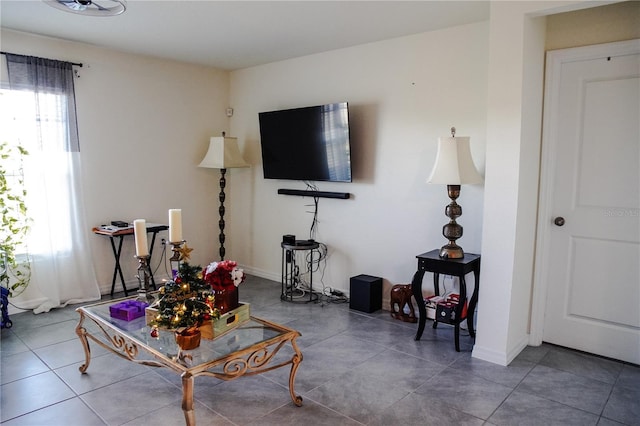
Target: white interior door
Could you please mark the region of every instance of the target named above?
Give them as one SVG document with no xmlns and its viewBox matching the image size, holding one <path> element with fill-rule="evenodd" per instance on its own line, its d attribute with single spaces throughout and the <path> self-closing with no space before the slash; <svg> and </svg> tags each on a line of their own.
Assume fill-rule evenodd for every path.
<svg viewBox="0 0 640 426">
<path fill-rule="evenodd" d="M 538 256 L 542 266 L 537 269 L 537 285 L 546 287 L 542 340 L 548 342 L 634 363 L 640 364 L 640 40 L 548 52 L 546 85 Z"/>
</svg>

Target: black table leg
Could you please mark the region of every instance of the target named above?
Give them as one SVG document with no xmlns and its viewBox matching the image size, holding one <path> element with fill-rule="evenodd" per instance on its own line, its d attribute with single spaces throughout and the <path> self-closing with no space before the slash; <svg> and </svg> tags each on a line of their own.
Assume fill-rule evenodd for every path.
<svg viewBox="0 0 640 426">
<path fill-rule="evenodd" d="M 114 257 L 116 260 L 116 266 L 115 264 L 112 280 L 112 285 L 110 295 L 113 295 L 115 287 L 115 283 L 117 278 L 118 270 L 118 256 L 116 247 L 112 236 L 110 239 L 110 241 Z"/>
<path fill-rule="evenodd" d="M 434 295 L 437 296 L 441 295 L 440 294 L 439 289 L 439 276 L 440 274 L 436 272 L 433 273 L 434 294 Z M 433 322 L 432 326 L 433 330 L 437 328 L 438 321 L 437 320 L 437 316 L 436 316 Z"/>
<path fill-rule="evenodd" d="M 119 274 L 124 292 L 126 297 L 128 295 L 128 291 L 126 287 L 124 278 L 120 263 L 120 254 L 122 249 L 123 241 L 123 236 L 119 236 L 119 244 L 117 249 L 114 242 L 114 237 L 110 237 L 111 246 L 114 254 L 115 262 L 114 272 L 112 280 L 111 295 L 115 294 L 114 293 L 116 279 Z"/>
<path fill-rule="evenodd" d="M 424 270 L 418 270 L 414 275 L 412 282 L 412 292 L 418 306 L 419 316 L 419 323 L 417 332 L 415 336 L 416 341 L 420 340 L 424 330 L 426 321 L 426 309 L 423 298 L 422 293 L 422 282 L 425 272 Z"/>
<path fill-rule="evenodd" d="M 456 317 L 454 327 L 455 348 L 457 352 L 460 352 L 459 338 L 460 330 L 460 324 L 463 320 L 462 316 L 463 316 L 464 307 L 466 302 L 466 285 L 465 276 L 461 275 L 459 278 L 460 287 L 459 298 L 459 302 L 456 309 Z"/>
<path fill-rule="evenodd" d="M 148 258 L 149 265 L 149 269 L 151 284 L 154 290 L 156 290 L 156 286 L 153 273 L 151 266 L 151 260 L 156 237 L 157 233 L 157 230 L 156 232 L 152 232 L 152 237 L 151 244 L 149 248 L 149 260 Z"/>
<path fill-rule="evenodd" d="M 475 276 L 474 285 L 474 290 L 471 298 L 469 303 L 467 315 L 467 324 L 470 336 L 475 339 L 474 318 L 474 314 L 478 299 L 479 287 L 479 264 L 478 267 L 474 272 L 474 278 Z"/>
</svg>

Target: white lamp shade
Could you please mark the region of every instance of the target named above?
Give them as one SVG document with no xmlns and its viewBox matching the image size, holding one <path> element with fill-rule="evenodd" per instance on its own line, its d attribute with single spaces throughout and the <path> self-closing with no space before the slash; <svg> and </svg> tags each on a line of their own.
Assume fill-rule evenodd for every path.
<svg viewBox="0 0 640 426">
<path fill-rule="evenodd" d="M 224 136 L 222 137 L 211 137 L 208 150 L 205 156 L 199 165 L 199 167 L 223 169 L 230 168 L 250 167 L 244 160 L 239 150 L 237 143 L 237 138 Z"/>
<path fill-rule="evenodd" d="M 427 183 L 453 185 L 483 183 L 483 179 L 477 170 L 473 162 L 470 151 L 470 137 L 442 137 L 438 139 L 438 150 L 435 164 Z"/>
</svg>

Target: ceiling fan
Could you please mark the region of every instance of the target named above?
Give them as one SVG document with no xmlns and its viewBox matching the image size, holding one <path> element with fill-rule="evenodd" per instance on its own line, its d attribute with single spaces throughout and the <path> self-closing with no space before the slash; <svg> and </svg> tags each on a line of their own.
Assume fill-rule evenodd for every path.
<svg viewBox="0 0 640 426">
<path fill-rule="evenodd" d="M 78 14 L 94 16 L 112 16 L 122 14 L 126 9 L 126 4 L 125 0 L 99 0 L 96 2 L 92 0 L 42 0 L 47 4 L 55 8 L 69 12 Z"/>
</svg>

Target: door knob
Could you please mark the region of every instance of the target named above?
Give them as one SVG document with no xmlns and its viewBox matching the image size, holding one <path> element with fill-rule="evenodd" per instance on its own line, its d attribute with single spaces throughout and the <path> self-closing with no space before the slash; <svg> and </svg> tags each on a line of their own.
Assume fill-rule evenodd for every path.
<svg viewBox="0 0 640 426">
<path fill-rule="evenodd" d="M 565 223 L 565 219 L 562 217 L 556 217 L 554 220 L 554 224 L 558 226 L 563 226 Z"/>
</svg>

